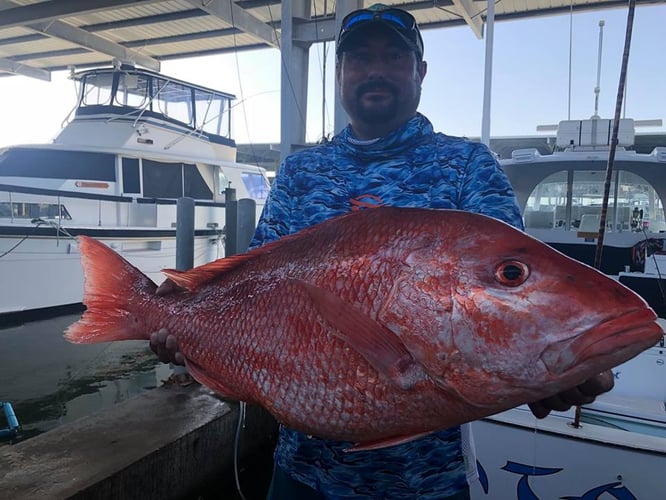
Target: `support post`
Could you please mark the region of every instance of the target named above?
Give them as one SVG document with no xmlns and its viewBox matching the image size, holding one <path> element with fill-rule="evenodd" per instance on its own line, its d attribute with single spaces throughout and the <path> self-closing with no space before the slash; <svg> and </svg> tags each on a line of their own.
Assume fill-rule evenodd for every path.
<svg viewBox="0 0 666 500">
<path fill-rule="evenodd" d="M 291 153 L 295 145 L 305 145 L 306 118 L 307 114 L 307 91 L 310 42 L 296 42 L 294 35 L 294 25 L 299 19 L 310 20 L 310 2 L 305 2 L 301 0 L 282 0 L 281 5 L 281 60 L 282 64 L 281 77 L 281 162 Z"/>
<path fill-rule="evenodd" d="M 238 201 L 238 218 L 237 241 L 237 253 L 241 253 L 246 252 L 255 232 L 256 226 L 256 203 L 254 199 L 245 198 Z"/>
<path fill-rule="evenodd" d="M 238 237 L 238 203 L 236 197 L 236 190 L 233 188 L 225 188 L 225 257 L 228 257 L 236 254 Z"/>
<path fill-rule="evenodd" d="M 176 269 L 183 271 L 191 269 L 194 265 L 194 234 L 195 236 L 194 226 L 195 204 L 193 198 L 181 197 L 177 201 L 176 236 Z"/>
</svg>

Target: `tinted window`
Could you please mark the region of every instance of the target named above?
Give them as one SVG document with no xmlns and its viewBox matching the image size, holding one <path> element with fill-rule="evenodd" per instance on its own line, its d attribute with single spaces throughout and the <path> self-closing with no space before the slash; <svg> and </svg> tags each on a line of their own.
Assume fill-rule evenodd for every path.
<svg viewBox="0 0 666 500">
<path fill-rule="evenodd" d="M 111 154 L 89 152 L 65 151 L 50 149 L 10 148 L 0 154 L 0 175 L 7 176 L 32 177 L 67 179 L 81 179 L 107 181 L 115 182 L 115 156 Z"/>
<path fill-rule="evenodd" d="M 182 163 L 167 163 L 148 160 L 143 160 L 143 193 L 145 197 L 164 198 L 177 198 L 182 196 Z"/>
<path fill-rule="evenodd" d="M 184 167 L 184 186 L 185 196 L 191 197 L 197 199 L 213 199 L 213 193 L 200 174 L 196 166 L 187 163 Z"/>
<path fill-rule="evenodd" d="M 198 199 L 213 200 L 213 193 L 200 174 L 196 166 L 192 164 L 158 162 L 151 160 L 143 160 L 143 193 L 145 197 L 166 198 L 175 198 L 186 196 Z"/>
<path fill-rule="evenodd" d="M 139 160 L 135 158 L 122 158 L 123 191 L 125 193 L 140 193 L 140 183 L 139 164 Z"/>
</svg>

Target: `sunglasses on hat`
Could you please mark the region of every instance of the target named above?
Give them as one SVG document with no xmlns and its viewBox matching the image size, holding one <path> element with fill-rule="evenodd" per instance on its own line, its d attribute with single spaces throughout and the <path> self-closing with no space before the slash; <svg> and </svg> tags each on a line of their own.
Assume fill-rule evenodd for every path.
<svg viewBox="0 0 666 500">
<path fill-rule="evenodd" d="M 419 57 L 423 57 L 423 42 L 415 18 L 410 14 L 404 10 L 393 8 L 386 8 L 374 9 L 370 8 L 353 11 L 342 20 L 340 32 L 338 38 L 338 53 L 342 50 L 352 32 L 354 32 L 369 23 L 380 23 L 390 28 L 413 50 L 418 53 Z"/>
<path fill-rule="evenodd" d="M 399 9 L 371 10 L 367 9 L 363 9 L 352 12 L 343 19 L 341 27 L 341 34 L 350 29 L 355 25 L 360 22 L 381 20 L 395 25 L 399 28 L 406 30 L 411 30 L 416 31 L 416 22 L 414 17 L 407 12 Z"/>
</svg>

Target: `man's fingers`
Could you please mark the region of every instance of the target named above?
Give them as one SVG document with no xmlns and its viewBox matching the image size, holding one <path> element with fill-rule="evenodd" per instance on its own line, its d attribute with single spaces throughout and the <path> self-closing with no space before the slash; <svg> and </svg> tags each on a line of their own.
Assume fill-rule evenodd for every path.
<svg viewBox="0 0 666 500">
<path fill-rule="evenodd" d="M 614 386 L 614 377 L 611 370 L 603 372 L 596 376 L 589 379 L 582 384 L 577 387 L 581 393 L 595 397 L 611 390 Z"/>
<path fill-rule="evenodd" d="M 165 340 L 164 344 L 167 350 L 175 352 L 178 350 L 177 340 L 175 336 L 173 335 L 168 335 L 165 339 Z"/>
<path fill-rule="evenodd" d="M 169 333 L 167 329 L 163 328 L 151 334 L 149 344 L 151 349 L 158 357 L 161 362 L 166 363 L 171 363 L 183 365 L 185 364 L 185 359 L 183 355 L 179 350 L 177 340 L 175 336 Z"/>
<path fill-rule="evenodd" d="M 179 365 L 185 365 L 185 358 L 181 351 L 176 351 L 173 357 L 173 363 Z"/>
<path fill-rule="evenodd" d="M 551 410 L 543 405 L 540 401 L 539 401 L 528 404 L 529 408 L 536 418 L 541 419 L 545 418 L 549 414 Z"/>
<path fill-rule="evenodd" d="M 161 296 L 167 295 L 176 292 L 181 292 L 185 290 L 185 289 L 179 286 L 171 280 L 167 278 L 159 285 L 155 292 L 156 295 Z"/>
<path fill-rule="evenodd" d="M 596 397 L 612 389 L 614 385 L 614 378 L 612 371 L 608 370 L 587 380 L 578 386 L 561 392 L 550 397 L 529 404 L 530 409 L 537 418 L 545 418 L 552 411 L 565 411 L 574 406 L 578 406 L 592 403 Z"/>
</svg>

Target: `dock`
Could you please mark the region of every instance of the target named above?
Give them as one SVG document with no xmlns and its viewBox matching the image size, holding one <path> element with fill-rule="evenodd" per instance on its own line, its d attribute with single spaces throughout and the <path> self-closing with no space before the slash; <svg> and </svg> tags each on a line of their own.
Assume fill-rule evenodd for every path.
<svg viewBox="0 0 666 500">
<path fill-rule="evenodd" d="M 201 498 L 200 492 L 209 484 L 233 485 L 234 440 L 239 416 L 239 404 L 224 402 L 210 390 L 197 384 L 186 386 L 167 385 L 148 391 L 114 406 L 19 443 L 0 447 L 0 489 L 3 497 L 15 500 L 43 498 L 54 499 L 164 499 Z M 263 450 L 264 456 L 275 441 L 278 429 L 275 420 L 260 407 L 248 406 L 244 429 L 240 436 L 239 463 L 245 463 Z"/>
</svg>

